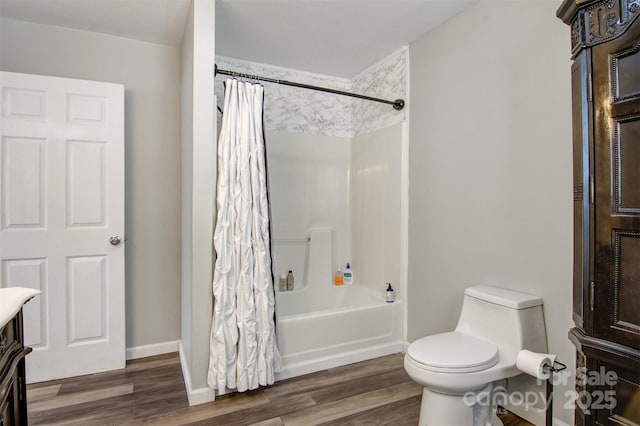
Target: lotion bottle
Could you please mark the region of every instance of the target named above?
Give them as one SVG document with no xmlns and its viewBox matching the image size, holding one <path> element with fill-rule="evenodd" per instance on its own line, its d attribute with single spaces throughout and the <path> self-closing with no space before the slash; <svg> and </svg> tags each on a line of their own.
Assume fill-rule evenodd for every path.
<svg viewBox="0 0 640 426">
<path fill-rule="evenodd" d="M 287 276 L 284 274 L 280 274 L 279 283 L 279 291 L 282 292 L 287 291 Z"/>
<path fill-rule="evenodd" d="M 352 285 L 353 283 L 353 273 L 350 266 L 350 263 L 346 263 L 346 268 L 343 274 L 343 283 L 346 285 Z"/>
</svg>

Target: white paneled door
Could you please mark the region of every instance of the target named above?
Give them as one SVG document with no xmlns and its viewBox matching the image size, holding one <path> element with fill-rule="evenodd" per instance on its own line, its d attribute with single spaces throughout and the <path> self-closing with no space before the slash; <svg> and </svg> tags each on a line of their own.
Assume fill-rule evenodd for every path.
<svg viewBox="0 0 640 426">
<path fill-rule="evenodd" d="M 125 367 L 124 254 L 124 90 L 123 85 L 5 72 L 1 72 L 0 183 L 0 287 L 20 286 L 39 289 L 42 293 L 24 307 L 25 343 L 34 350 L 27 358 L 27 382 L 35 382 Z"/>
</svg>

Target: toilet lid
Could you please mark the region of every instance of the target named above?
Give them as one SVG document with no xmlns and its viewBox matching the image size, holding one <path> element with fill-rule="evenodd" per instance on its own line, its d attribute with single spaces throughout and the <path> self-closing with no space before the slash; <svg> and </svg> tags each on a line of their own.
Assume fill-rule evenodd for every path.
<svg viewBox="0 0 640 426">
<path fill-rule="evenodd" d="M 406 354 L 426 370 L 451 373 L 460 373 L 484 370 L 496 364 L 499 360 L 498 347 L 493 344 L 460 332 L 450 332 L 425 337 L 417 340 L 410 345 Z"/>
</svg>

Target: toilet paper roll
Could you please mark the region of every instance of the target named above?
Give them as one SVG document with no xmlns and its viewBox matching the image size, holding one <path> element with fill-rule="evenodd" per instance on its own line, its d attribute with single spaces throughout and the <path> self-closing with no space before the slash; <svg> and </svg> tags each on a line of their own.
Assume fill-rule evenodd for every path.
<svg viewBox="0 0 640 426">
<path fill-rule="evenodd" d="M 538 353 L 527 350 L 523 350 L 518 353 L 516 360 L 516 367 L 521 371 L 539 379 L 545 380 L 548 379 L 551 374 L 550 368 L 547 372 L 543 371 L 545 366 L 553 366 L 556 356 L 556 355 L 545 353 Z"/>
</svg>

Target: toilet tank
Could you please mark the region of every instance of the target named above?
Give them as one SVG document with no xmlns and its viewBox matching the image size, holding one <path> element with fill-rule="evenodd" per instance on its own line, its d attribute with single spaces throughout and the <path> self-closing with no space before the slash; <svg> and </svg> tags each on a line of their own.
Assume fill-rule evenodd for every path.
<svg viewBox="0 0 640 426">
<path fill-rule="evenodd" d="M 547 352 L 546 332 L 542 308 L 543 302 L 540 297 L 497 287 L 483 285 L 467 288 L 465 292 L 462 310 L 456 330 L 496 344 L 500 349 L 502 358 L 515 358 L 520 350 L 526 349 L 537 352 Z"/>
</svg>

